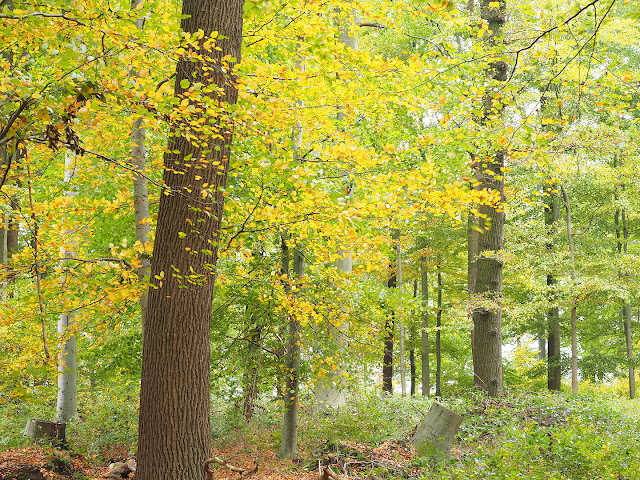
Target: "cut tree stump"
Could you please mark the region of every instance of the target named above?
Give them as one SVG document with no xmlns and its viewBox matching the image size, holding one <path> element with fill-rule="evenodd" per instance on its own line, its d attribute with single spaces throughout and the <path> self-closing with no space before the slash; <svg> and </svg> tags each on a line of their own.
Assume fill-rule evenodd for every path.
<svg viewBox="0 0 640 480">
<path fill-rule="evenodd" d="M 55 447 L 63 448 L 67 448 L 66 435 L 66 424 L 61 422 L 36 419 L 29 419 L 27 422 L 24 435 L 29 437 L 35 442 L 39 444 L 49 444 Z"/>
<path fill-rule="evenodd" d="M 433 403 L 428 413 L 418 427 L 417 431 L 411 439 L 411 443 L 415 446 L 418 454 L 423 457 L 443 457 L 449 459 L 451 455 L 451 447 L 457 431 L 463 420 L 461 416 L 436 403 Z"/>
</svg>

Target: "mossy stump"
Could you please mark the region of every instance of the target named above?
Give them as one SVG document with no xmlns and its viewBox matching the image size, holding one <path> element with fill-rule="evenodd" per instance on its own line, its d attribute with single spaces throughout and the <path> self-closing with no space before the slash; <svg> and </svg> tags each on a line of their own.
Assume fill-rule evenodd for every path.
<svg viewBox="0 0 640 480">
<path fill-rule="evenodd" d="M 418 427 L 415 434 L 411 439 L 411 443 L 416 447 L 418 455 L 422 457 L 433 457 L 437 459 L 449 459 L 451 455 L 451 446 L 459 427 L 463 420 L 461 416 L 436 403 L 433 403 L 428 413 Z"/>
</svg>

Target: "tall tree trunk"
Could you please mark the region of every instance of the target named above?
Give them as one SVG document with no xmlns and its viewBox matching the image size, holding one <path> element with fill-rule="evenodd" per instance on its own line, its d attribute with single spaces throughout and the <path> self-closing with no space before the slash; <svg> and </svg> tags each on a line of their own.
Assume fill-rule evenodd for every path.
<svg viewBox="0 0 640 480">
<path fill-rule="evenodd" d="M 436 386 L 435 397 L 442 398 L 441 372 L 442 361 L 441 348 L 441 341 L 442 297 L 443 290 L 442 273 L 441 265 L 437 264 L 437 284 L 438 292 L 437 296 L 436 331 L 436 375 Z"/>
<path fill-rule="evenodd" d="M 245 315 L 247 322 L 248 337 L 247 356 L 247 364 L 244 379 L 244 390 L 243 413 L 247 422 L 251 422 L 255 409 L 255 403 L 258 393 L 257 387 L 259 371 L 261 366 L 262 358 L 262 343 L 263 337 L 262 333 L 263 327 L 251 312 L 248 306 Z"/>
<path fill-rule="evenodd" d="M 284 412 L 283 431 L 280 452 L 280 458 L 290 458 L 297 455 L 298 398 L 299 394 L 299 388 L 301 324 L 294 313 L 289 320 L 289 342 L 287 356 L 287 368 L 285 373 Z M 305 264 L 304 254 L 297 248 L 294 252 L 293 264 L 294 279 L 299 282 L 304 274 Z"/>
<path fill-rule="evenodd" d="M 547 275 L 547 283 L 549 299 L 553 306 L 547 311 L 548 341 L 547 386 L 550 391 L 561 391 L 561 364 L 560 341 L 560 325 L 559 310 L 557 303 L 556 279 L 554 273 L 550 272 Z M 547 228 L 548 241 L 546 247 L 549 252 L 552 252 L 554 248 L 553 238 L 555 226 L 559 220 L 560 211 L 557 198 L 553 192 L 557 189 L 557 185 L 549 185 L 548 192 L 545 192 L 545 224 Z"/>
<path fill-rule="evenodd" d="M 502 260 L 499 253 L 504 243 L 503 232 L 505 217 L 503 206 L 482 206 L 478 208 L 481 218 L 481 232 L 478 232 L 478 247 L 475 262 L 475 284 L 471 290 L 474 331 L 473 336 L 474 383 L 477 388 L 485 392 L 491 397 L 500 396 L 503 390 L 502 355 L 502 285 L 503 269 Z M 501 204 L 505 201 L 504 186 L 504 166 L 505 154 L 504 150 L 497 150 L 474 156 L 474 173 L 478 188 L 499 192 Z M 506 17 L 506 0 L 481 0 L 481 17 L 488 23 L 487 47 L 491 49 L 495 48 L 504 28 Z M 501 95 L 497 90 L 488 90 L 484 96 L 483 105 L 482 123 L 488 126 L 498 118 L 504 108 L 500 99 Z M 504 82 L 507 78 L 507 64 L 501 60 L 493 60 L 488 71 L 490 81 Z"/>
<path fill-rule="evenodd" d="M 4 299 L 6 294 L 7 281 L 9 269 L 8 260 L 8 250 L 7 241 L 9 225 L 8 217 L 3 214 L 0 220 L 0 299 Z"/>
<path fill-rule="evenodd" d="M 401 393 L 403 397 L 406 397 L 406 382 L 405 347 L 405 334 L 402 309 L 401 307 L 398 311 L 398 319 L 399 329 L 398 333 L 399 337 L 399 356 L 401 383 Z M 396 244 L 397 256 L 397 287 L 400 294 L 400 299 L 402 296 L 402 289 L 403 285 L 402 272 L 402 255 L 400 241 L 400 230 L 397 231 L 398 239 Z"/>
<path fill-rule="evenodd" d="M 144 126 L 144 119 L 140 117 L 134 121 L 131 136 L 132 145 L 131 154 L 131 160 L 135 173 L 133 178 L 134 210 L 135 231 L 136 241 L 146 248 L 150 240 L 148 185 L 146 174 L 146 149 L 145 145 L 146 133 Z M 150 258 L 143 248 L 143 252 L 138 252 L 137 257 L 139 264 L 136 270 L 139 282 L 148 281 L 151 264 Z M 141 333 L 144 338 L 144 329 L 148 306 L 148 293 L 145 288 L 139 300 L 141 315 Z M 131 0 L 131 7 L 133 11 L 144 2 L 143 0 Z M 144 19 L 140 18 L 136 22 L 136 26 L 141 30 L 144 25 Z"/>
<path fill-rule="evenodd" d="M 167 188 L 161 196 L 155 238 L 143 352 L 140 401 L 137 480 L 196 480 L 205 478 L 203 464 L 211 454 L 210 409 L 210 325 L 219 235 L 224 203 L 223 191 L 228 173 L 232 132 L 229 116 L 223 109 L 214 117 L 204 117 L 204 123 L 197 122 L 198 112 L 172 124 L 168 147 L 164 156 L 164 182 Z M 181 27 L 187 33 L 201 32 L 202 39 L 199 45 L 188 47 L 176 66 L 175 96 L 186 100 L 199 111 L 204 102 L 213 105 L 231 105 L 236 103 L 238 94 L 232 64 L 222 69 L 223 57 L 241 59 L 243 0 L 183 0 Z M 188 91 L 192 81 L 201 83 L 208 99 L 197 99 Z M 209 43 L 212 31 L 217 33 L 215 49 Z"/>
<path fill-rule="evenodd" d="M 428 302 L 428 274 L 425 255 L 420 257 L 421 273 L 421 335 L 422 383 L 422 396 L 429 396 L 430 392 L 430 374 L 429 351 L 429 336 L 428 331 L 429 325 Z"/>
<path fill-rule="evenodd" d="M 631 322 L 632 315 L 631 312 L 631 305 L 627 302 L 624 307 L 624 325 L 626 349 L 628 366 L 629 390 L 630 399 L 634 399 L 636 387 L 635 384 L 635 372 L 633 354 Z"/>
<path fill-rule="evenodd" d="M 69 423 L 76 414 L 77 396 L 76 339 L 73 330 L 74 312 L 70 310 L 60 315 L 58 323 L 59 354 L 58 369 L 58 383 L 57 410 L 56 418 L 58 422 Z M 65 195 L 72 203 L 77 193 L 71 184 L 76 170 L 76 154 L 68 149 L 65 155 L 65 164 L 64 181 L 67 186 Z M 74 247 L 73 232 L 67 230 L 65 234 L 67 243 L 62 249 L 62 267 L 75 257 Z"/>
<path fill-rule="evenodd" d="M 417 376 L 416 375 L 416 363 L 415 359 L 416 341 L 417 334 L 415 320 L 412 314 L 412 318 L 409 335 L 409 340 L 410 344 L 409 349 L 410 379 L 410 394 L 412 398 L 415 397 Z M 416 278 L 413 284 L 413 298 L 417 300 L 418 290 L 418 282 Z"/>
<path fill-rule="evenodd" d="M 626 301 L 624 308 L 624 321 L 625 339 L 627 354 L 628 368 L 630 399 L 635 399 L 635 372 L 633 356 L 633 348 L 631 324 L 631 305 L 629 301 Z M 628 231 L 626 210 L 622 209 L 622 220 L 624 244 L 624 253 L 628 253 Z M 621 186 L 624 190 L 624 185 Z"/>
<path fill-rule="evenodd" d="M 346 387 L 342 370 L 335 370 L 331 369 L 326 378 L 318 384 L 316 391 L 316 408 L 320 411 L 325 411 L 329 408 L 338 409 L 346 404 Z M 340 36 L 340 41 L 353 51 L 358 51 L 358 38 L 355 32 L 356 15 L 355 11 L 344 20 L 339 20 Z M 347 343 L 347 334 L 350 326 L 347 320 L 338 325 L 330 325 L 330 336 L 338 355 L 343 356 Z M 353 256 L 351 250 L 347 248 L 341 248 L 339 252 L 340 257 L 335 263 L 337 270 L 347 274 L 352 273 Z M 342 108 L 338 108 L 337 120 L 342 121 L 346 118 Z M 347 175 L 347 198 L 351 197 L 352 192 L 349 184 L 350 180 Z"/>
<path fill-rule="evenodd" d="M 571 360 L 572 382 L 572 390 L 574 394 L 578 393 L 577 343 L 577 299 L 574 291 L 572 295 L 571 318 Z M 569 246 L 571 266 L 571 278 L 573 285 L 571 289 L 575 291 L 576 272 L 575 265 L 575 251 L 573 239 L 572 222 L 572 213 L 570 200 L 563 184 L 561 189 L 566 209 L 567 217 L 567 234 Z"/>
<path fill-rule="evenodd" d="M 382 391 L 391 395 L 393 394 L 393 359 L 394 337 L 395 322 L 392 314 L 386 318 L 385 327 L 384 349 L 382 374 L 383 380 Z M 388 288 L 396 288 L 396 275 L 394 271 L 387 283 Z"/>
<path fill-rule="evenodd" d="M 630 399 L 635 399 L 635 371 L 633 359 L 632 328 L 631 330 L 631 305 L 626 299 L 621 310 L 624 330 L 628 369 L 628 378 Z M 617 249 L 619 254 L 628 253 L 628 232 L 626 216 L 626 211 L 617 208 L 614 215 L 617 243 Z M 620 230 L 620 216 L 622 220 L 622 238 Z M 614 167 L 617 167 L 617 158 L 614 162 Z M 623 272 L 618 272 L 620 278 Z"/>
</svg>

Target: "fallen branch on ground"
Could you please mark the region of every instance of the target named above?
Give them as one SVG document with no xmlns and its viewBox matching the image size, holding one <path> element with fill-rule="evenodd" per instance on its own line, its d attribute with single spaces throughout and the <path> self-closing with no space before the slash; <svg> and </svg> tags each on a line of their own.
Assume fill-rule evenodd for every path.
<svg viewBox="0 0 640 480">
<path fill-rule="evenodd" d="M 255 467 L 251 470 L 234 466 L 228 463 L 225 459 L 218 457 L 213 457 L 204 462 L 204 469 L 207 475 L 207 480 L 212 480 L 214 473 L 209 467 L 215 463 L 231 471 L 239 473 L 240 475 L 239 479 L 243 479 L 248 477 L 258 471 L 259 465 L 257 461 L 256 462 Z"/>
</svg>

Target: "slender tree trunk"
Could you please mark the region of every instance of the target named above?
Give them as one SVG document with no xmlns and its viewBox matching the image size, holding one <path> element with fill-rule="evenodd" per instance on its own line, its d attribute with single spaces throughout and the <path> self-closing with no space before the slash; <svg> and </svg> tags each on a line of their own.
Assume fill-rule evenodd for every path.
<svg viewBox="0 0 640 480">
<path fill-rule="evenodd" d="M 621 310 L 624 329 L 627 358 L 630 399 L 635 399 L 635 371 L 633 357 L 633 348 L 631 322 L 631 306 L 629 302 L 625 300 L 624 304 Z M 628 231 L 626 217 L 626 211 L 618 208 L 614 215 L 617 243 L 617 249 L 619 254 L 628 253 Z M 620 216 L 622 220 L 622 239 L 620 229 Z M 617 167 L 617 158 L 614 161 L 614 167 Z M 622 272 L 618 272 L 619 276 L 622 277 Z"/>
<path fill-rule="evenodd" d="M 383 367 L 382 371 L 383 377 L 383 383 L 382 388 L 383 392 L 393 395 L 393 358 L 394 336 L 395 323 L 392 315 L 387 317 L 385 324 L 384 353 L 383 358 Z M 388 288 L 396 288 L 396 276 L 394 272 L 387 283 Z"/>
<path fill-rule="evenodd" d="M 245 317 L 247 320 L 248 339 L 247 354 L 247 366 L 244 377 L 244 390 L 243 413 L 247 422 L 251 421 L 253 417 L 255 409 L 255 403 L 258 393 L 257 385 L 259 372 L 262 361 L 262 326 L 256 319 L 247 306 Z"/>
<path fill-rule="evenodd" d="M 624 307 L 624 325 L 626 349 L 627 355 L 630 399 L 634 399 L 636 387 L 635 384 L 635 372 L 633 354 L 631 322 L 632 317 L 631 310 L 631 305 L 627 302 Z"/>
<path fill-rule="evenodd" d="M 546 340 L 545 336 L 543 331 L 538 337 L 538 356 L 539 360 L 543 361 L 547 358 L 546 345 Z"/>
<path fill-rule="evenodd" d="M 58 384 L 57 411 L 56 418 L 58 422 L 69 423 L 76 414 L 77 394 L 76 340 L 73 327 L 75 313 L 70 310 L 60 315 L 58 323 L 59 354 L 58 369 Z M 67 186 L 66 196 L 72 203 L 77 193 L 71 184 L 76 170 L 76 154 L 68 149 L 65 156 L 65 166 L 64 181 Z M 73 232 L 67 230 L 65 234 L 67 243 L 62 249 L 62 267 L 75 257 L 74 247 Z"/>
<path fill-rule="evenodd" d="M 398 311 L 399 335 L 399 355 L 401 383 L 401 392 L 403 397 L 406 397 L 406 382 L 405 347 L 405 334 L 402 309 L 401 307 Z M 402 298 L 402 289 L 403 285 L 402 272 L 402 255 L 400 243 L 400 233 L 398 229 L 398 239 L 396 244 L 397 256 L 397 287 Z"/>
<path fill-rule="evenodd" d="M 428 331 L 429 325 L 428 302 L 428 274 L 425 255 L 420 258 L 421 272 L 421 334 L 422 382 L 422 396 L 429 396 L 430 392 L 430 374 L 429 351 L 429 336 Z"/>
<path fill-rule="evenodd" d="M 625 340 L 627 353 L 628 368 L 630 399 L 635 399 L 635 372 L 633 356 L 633 348 L 631 322 L 631 303 L 626 300 L 624 308 L 625 312 L 624 319 Z M 628 236 L 627 217 L 626 210 L 623 209 L 622 214 L 622 220 L 624 244 L 624 253 L 628 253 Z M 622 187 L 624 190 L 624 185 Z"/>
<path fill-rule="evenodd" d="M 471 305 L 474 327 L 472 342 L 474 366 L 474 383 L 477 388 L 485 392 L 491 397 L 500 396 L 503 390 L 502 355 L 502 288 L 503 266 L 500 254 L 504 241 L 503 232 L 505 218 L 503 206 L 482 206 L 478 208 L 481 218 L 477 242 L 477 254 L 473 260 L 475 272 L 475 286 L 470 281 Z M 501 204 L 505 201 L 504 186 L 504 166 L 505 154 L 504 150 L 497 150 L 474 156 L 474 175 L 479 188 L 499 192 Z M 489 49 L 495 48 L 504 28 L 506 17 L 506 1 L 481 0 L 481 17 L 488 23 L 488 32 L 485 43 Z M 482 123 L 487 126 L 496 121 L 504 108 L 500 98 L 501 94 L 494 90 L 487 90 L 483 100 Z M 489 65 L 488 74 L 491 81 L 506 82 L 507 66 L 503 60 L 495 60 Z M 469 243 L 470 247 L 476 241 L 470 238 Z"/>
<path fill-rule="evenodd" d="M 131 154 L 131 160 L 135 173 L 133 179 L 134 207 L 134 215 L 136 240 L 146 249 L 150 240 L 148 185 L 146 174 L 146 149 L 145 145 L 146 135 L 143 118 L 141 117 L 134 121 L 131 136 L 132 145 Z M 139 282 L 148 281 L 151 264 L 150 256 L 144 250 L 137 254 L 139 265 L 136 270 Z M 148 306 L 148 293 L 146 288 L 139 300 L 141 315 L 141 333 L 144 338 L 144 329 Z M 134 11 L 144 0 L 131 0 L 131 7 Z M 136 20 L 136 26 L 141 30 L 144 25 L 144 18 Z"/>
<path fill-rule="evenodd" d="M 294 313 L 289 320 L 289 342 L 287 356 L 287 367 L 285 380 L 283 432 L 280 453 L 280 458 L 290 458 L 297 455 L 298 398 L 299 394 L 300 355 L 301 325 Z M 293 264 L 294 278 L 298 282 L 304 274 L 305 264 L 305 259 L 302 253 L 297 248 L 294 252 Z"/>
<path fill-rule="evenodd" d="M 415 320 L 412 318 L 409 334 L 409 340 L 410 344 L 409 349 L 410 379 L 410 394 L 412 398 L 415 397 L 416 387 L 416 381 L 417 379 L 416 374 L 415 351 L 417 333 L 416 330 Z M 418 288 L 418 281 L 414 279 L 413 290 L 413 296 L 415 300 L 417 298 Z"/>
<path fill-rule="evenodd" d="M 437 296 L 436 331 L 436 376 L 436 387 L 435 396 L 440 399 L 442 396 L 441 373 L 442 374 L 441 368 L 442 364 L 441 347 L 441 341 L 442 297 L 443 289 L 441 264 L 437 264 L 437 282 L 438 292 Z"/>
<path fill-rule="evenodd" d="M 572 390 L 574 394 L 578 394 L 577 341 L 577 299 L 574 292 L 572 300 L 571 315 L 571 354 L 572 376 Z M 568 239 L 571 263 L 571 279 L 574 284 L 572 289 L 575 289 L 576 272 L 575 267 L 575 250 L 573 241 L 572 222 L 572 213 L 570 201 L 565 187 L 562 184 L 561 189 L 566 208 L 567 218 L 567 235 Z"/>
<path fill-rule="evenodd" d="M 136 480 L 197 480 L 205 478 L 204 463 L 211 453 L 210 410 L 210 326 L 219 234 L 224 202 L 223 192 L 228 172 L 232 131 L 229 116 L 221 109 L 216 117 L 202 117 L 205 122 L 198 122 L 197 114 L 173 122 L 167 149 L 164 156 L 164 182 L 166 189 L 160 199 L 154 247 L 143 353 Z M 185 99 L 199 111 L 203 105 L 231 105 L 237 103 L 237 92 L 232 64 L 220 69 L 223 58 L 241 59 L 243 0 L 183 0 L 181 28 L 184 32 L 201 34 L 201 43 L 186 48 L 176 67 L 175 97 Z M 192 82 L 203 84 L 202 93 L 188 93 Z M 208 44 L 213 31 L 217 33 L 215 48 Z"/>
<path fill-rule="evenodd" d="M 8 249 L 7 244 L 8 230 L 9 226 L 7 217 L 3 215 L 0 221 L 0 299 L 4 299 L 6 295 L 7 281 L 9 269 L 8 260 Z"/>
<path fill-rule="evenodd" d="M 554 391 L 561 391 L 561 357 L 560 353 L 559 310 L 557 303 L 556 279 L 554 273 L 550 272 L 547 275 L 547 280 L 548 294 L 550 301 L 553 305 L 547 312 L 548 338 L 548 370 L 547 377 L 548 389 Z M 548 241 L 546 245 L 547 251 L 553 252 L 554 248 L 554 243 L 553 238 L 555 226 L 559 220 L 559 216 L 560 212 L 557 199 L 553 191 L 557 189 L 557 185 L 550 185 L 545 195 L 545 224 L 547 228 Z"/>
</svg>

